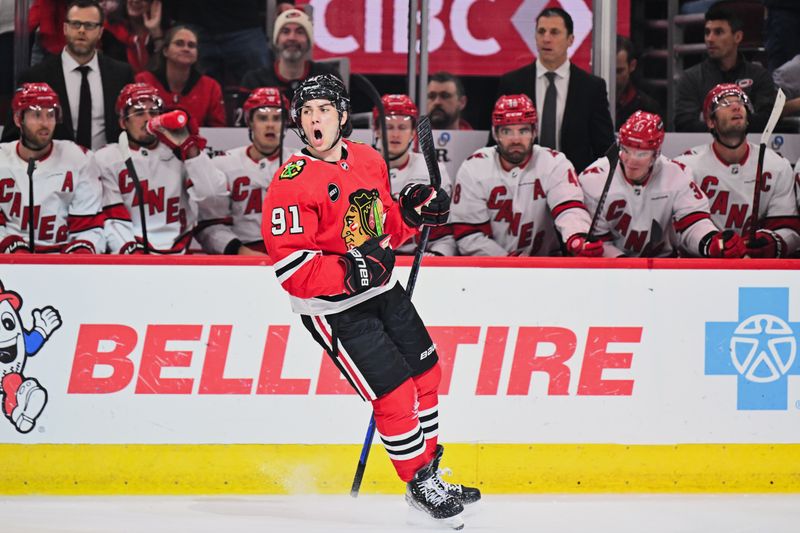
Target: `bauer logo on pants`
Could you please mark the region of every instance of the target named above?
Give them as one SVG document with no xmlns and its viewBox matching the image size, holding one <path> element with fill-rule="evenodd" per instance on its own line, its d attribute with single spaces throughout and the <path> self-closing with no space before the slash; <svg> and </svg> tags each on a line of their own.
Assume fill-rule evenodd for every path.
<svg viewBox="0 0 800 533">
<path fill-rule="evenodd" d="M 797 356 L 797 336 L 800 331 L 800 322 L 789 322 L 789 288 L 739 288 L 738 320 L 733 322 L 706 322 L 705 375 L 737 375 L 737 410 L 786 410 L 788 402 L 788 375 L 800 375 L 800 363 Z"/>
<path fill-rule="evenodd" d="M 47 402 L 47 392 L 37 380 L 24 374 L 25 365 L 27 358 L 36 355 L 54 332 L 61 324 L 61 319 L 57 310 L 50 306 L 31 311 L 33 326 L 29 331 L 24 327 L 21 311 L 23 302 L 20 295 L 12 291 L 6 291 L 0 281 L 0 398 L 4 415 L 19 433 L 28 433 L 33 429 Z"/>
</svg>

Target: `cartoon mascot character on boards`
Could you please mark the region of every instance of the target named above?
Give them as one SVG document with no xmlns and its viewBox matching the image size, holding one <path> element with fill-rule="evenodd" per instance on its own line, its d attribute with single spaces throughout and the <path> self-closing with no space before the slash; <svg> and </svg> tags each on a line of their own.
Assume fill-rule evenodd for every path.
<svg viewBox="0 0 800 533">
<path fill-rule="evenodd" d="M 19 432 L 27 433 L 32 430 L 47 401 L 47 392 L 35 378 L 26 378 L 23 373 L 27 358 L 36 354 L 62 322 L 57 310 L 50 306 L 33 310 L 32 314 L 34 327 L 32 331 L 25 331 L 19 311 L 22 305 L 22 298 L 14 291 L 6 291 L 0 281 L 0 396 L 3 412 Z"/>
</svg>

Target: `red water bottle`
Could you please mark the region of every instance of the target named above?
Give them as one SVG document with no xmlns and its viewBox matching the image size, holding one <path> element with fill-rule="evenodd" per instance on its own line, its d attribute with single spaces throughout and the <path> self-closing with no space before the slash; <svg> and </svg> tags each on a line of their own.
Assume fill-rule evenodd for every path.
<svg viewBox="0 0 800 533">
<path fill-rule="evenodd" d="M 177 130 L 186 126 L 188 122 L 188 116 L 183 110 L 175 110 L 155 117 L 150 120 L 146 123 L 146 129 L 149 133 L 154 134 L 156 128 L 161 128 L 169 130 Z"/>
</svg>

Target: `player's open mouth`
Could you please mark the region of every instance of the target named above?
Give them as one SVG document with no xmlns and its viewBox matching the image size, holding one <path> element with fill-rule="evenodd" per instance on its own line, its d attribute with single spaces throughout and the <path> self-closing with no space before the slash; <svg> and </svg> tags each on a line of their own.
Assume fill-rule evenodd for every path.
<svg viewBox="0 0 800 533">
<path fill-rule="evenodd" d="M 5 364 L 13 362 L 16 359 L 18 351 L 17 344 L 17 334 L 11 339 L 4 343 L 0 344 L 0 362 Z"/>
<path fill-rule="evenodd" d="M 321 140 L 323 137 L 322 131 L 318 129 L 314 129 L 313 134 L 314 138 L 317 140 Z"/>
</svg>

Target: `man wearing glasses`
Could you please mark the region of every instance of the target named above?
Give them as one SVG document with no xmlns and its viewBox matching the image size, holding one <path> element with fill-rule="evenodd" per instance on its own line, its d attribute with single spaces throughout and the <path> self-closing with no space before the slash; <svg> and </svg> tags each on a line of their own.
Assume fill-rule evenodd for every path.
<svg viewBox="0 0 800 533">
<path fill-rule="evenodd" d="M 120 131 L 114 108 L 116 99 L 125 85 L 133 82 L 133 72 L 127 64 L 102 55 L 96 50 L 103 33 L 104 12 L 97 0 L 72 0 L 67 8 L 64 30 L 66 45 L 61 54 L 50 57 L 21 74 L 19 82 L 44 82 L 49 84 L 58 95 L 63 104 L 63 121 L 56 127 L 55 138 L 75 141 L 84 148 L 96 150 L 108 143 L 116 141 Z M 8 119 L 1 139 L 5 142 L 19 138 L 19 130 Z"/>
</svg>

